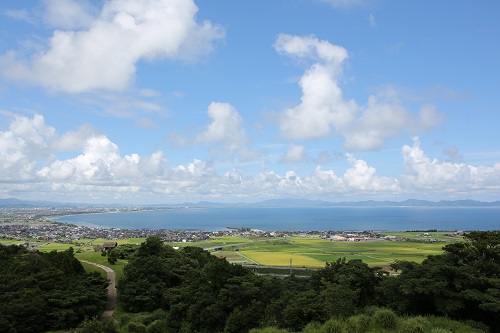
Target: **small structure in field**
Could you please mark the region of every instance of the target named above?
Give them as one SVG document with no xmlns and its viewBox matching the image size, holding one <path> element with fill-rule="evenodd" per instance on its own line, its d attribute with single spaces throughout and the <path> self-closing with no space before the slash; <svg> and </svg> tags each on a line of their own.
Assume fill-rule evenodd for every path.
<svg viewBox="0 0 500 333">
<path fill-rule="evenodd" d="M 105 250 L 110 250 L 116 248 L 118 246 L 117 242 L 105 242 L 104 241 L 103 246 Z"/>
</svg>

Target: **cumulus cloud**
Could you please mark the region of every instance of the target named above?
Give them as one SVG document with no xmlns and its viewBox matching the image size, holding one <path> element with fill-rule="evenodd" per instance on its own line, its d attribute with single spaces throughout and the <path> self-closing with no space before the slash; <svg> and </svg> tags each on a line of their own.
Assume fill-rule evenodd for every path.
<svg viewBox="0 0 500 333">
<path fill-rule="evenodd" d="M 417 112 L 413 112 L 402 105 L 398 99 L 394 90 L 386 89 L 375 96 L 370 96 L 366 105 L 359 105 L 356 101 L 345 99 L 340 86 L 344 65 L 348 58 L 348 53 L 344 48 L 312 36 L 301 37 L 282 34 L 278 36 L 277 40 L 274 46 L 278 53 L 302 60 L 314 61 L 302 76 L 299 82 L 302 92 L 301 102 L 297 106 L 284 110 L 280 115 L 279 124 L 281 132 L 285 137 L 300 139 L 313 139 L 336 134 L 344 138 L 346 148 L 351 151 L 381 149 L 384 145 L 386 140 L 402 133 L 408 133 L 415 135 L 434 127 L 440 122 L 441 118 L 433 106 L 424 106 Z"/>
<path fill-rule="evenodd" d="M 301 105 L 285 110 L 280 116 L 280 129 L 286 137 L 305 139 L 309 139 L 321 137 L 331 134 L 332 127 L 342 127 L 351 122 L 357 106 L 351 101 L 344 101 L 338 81 L 343 70 L 342 64 L 348 57 L 347 51 L 341 47 L 318 39 L 312 36 L 302 37 L 280 34 L 274 46 L 278 53 L 301 59 L 311 59 L 319 61 L 313 64 L 305 73 L 299 81 L 302 91 Z"/>
<path fill-rule="evenodd" d="M 308 197 L 334 200 L 346 196 L 353 195 L 378 198 L 402 194 L 409 195 L 430 191 L 442 196 L 464 193 L 468 196 L 496 193 L 500 190 L 500 163 L 489 166 L 477 166 L 434 159 L 429 158 L 422 149 L 418 137 L 414 138 L 413 145 L 402 146 L 402 162 L 406 171 L 403 175 L 396 177 L 379 176 L 374 166 L 350 153 L 344 156 L 349 165 L 345 170 L 336 171 L 318 166 L 314 171 L 302 174 L 297 170 L 259 172 L 252 174 L 231 167 L 228 171 L 199 159 L 171 167 L 164 151 L 158 151 L 146 157 L 135 153 L 122 155 L 117 143 L 113 142 L 104 134 L 88 125 L 83 125 L 76 130 L 59 135 L 55 129 L 46 123 L 42 115 L 30 117 L 14 116 L 8 129 L 0 132 L 0 193 L 4 196 L 22 195 L 27 198 L 49 198 L 53 200 L 88 200 L 92 202 L 106 202 L 116 200 L 126 200 L 143 203 L 163 200 L 174 201 L 209 198 L 226 200 L 230 198 L 252 199 L 278 197 Z M 298 161 L 303 153 L 303 146 L 291 146 L 289 159 Z M 58 157 L 61 151 L 72 151 L 75 156 L 67 158 Z"/>
<path fill-rule="evenodd" d="M 199 136 L 198 141 L 204 141 L 221 143 L 227 146 L 232 150 L 237 149 L 239 145 L 245 142 L 247 139 L 246 133 L 242 126 L 242 118 L 234 107 L 228 103 L 212 102 L 208 108 L 208 116 L 213 120 L 207 127 L 206 131 Z"/>
<path fill-rule="evenodd" d="M 281 160 L 281 162 L 286 163 L 295 163 L 303 161 L 305 157 L 305 147 L 300 145 L 289 145 L 289 147 L 287 151 L 284 155 Z"/>
<path fill-rule="evenodd" d="M 425 106 L 416 114 L 404 107 L 396 98 L 392 98 L 377 96 L 370 96 L 367 104 L 358 118 L 350 126 L 343 129 L 342 133 L 344 136 L 346 149 L 351 150 L 374 150 L 382 148 L 386 140 L 402 133 L 418 134 L 433 128 L 441 121 L 442 117 L 432 106 Z"/>
<path fill-rule="evenodd" d="M 0 132 L 0 177 L 1 181 L 8 182 L 12 181 L 22 182 L 35 179 L 36 169 L 36 159 L 43 158 L 50 156 L 49 143 L 55 136 L 55 128 L 46 125 L 43 116 L 36 115 L 31 119 L 19 116 L 15 116 L 8 130 Z"/>
<path fill-rule="evenodd" d="M 475 166 L 463 163 L 456 163 L 429 158 L 421 148 L 419 137 L 413 138 L 413 146 L 405 145 L 402 149 L 402 154 L 404 163 L 407 173 L 404 178 L 413 188 L 432 189 L 435 191 L 456 192 L 467 192 L 481 190 L 496 190 L 500 189 L 500 163 L 497 163 L 492 166 Z"/>
<path fill-rule="evenodd" d="M 220 155 L 227 155 L 231 156 L 237 154 L 245 160 L 254 160 L 260 153 L 252 151 L 249 147 L 249 138 L 243 125 L 243 121 L 239 113 L 232 105 L 228 103 L 212 102 L 208 108 L 208 115 L 211 119 L 204 132 L 197 136 L 196 143 L 204 144 L 213 148 L 213 151 Z"/>
<path fill-rule="evenodd" d="M 98 9 L 93 6 L 89 1 L 83 0 L 44 0 L 45 9 L 44 18 L 45 23 L 52 27 L 67 29 L 71 29 L 88 28 L 94 20 L 95 16 L 98 12 Z"/>
<path fill-rule="evenodd" d="M 75 131 L 69 131 L 65 133 L 53 141 L 51 145 L 54 151 L 78 151 L 82 149 L 89 138 L 102 135 L 101 131 L 100 131 L 89 124 L 84 124 Z"/>
<path fill-rule="evenodd" d="M 48 1 L 47 21 L 55 25 L 68 27 L 72 23 L 86 28 L 78 30 L 55 30 L 52 35 L 44 51 L 34 54 L 29 59 L 24 59 L 14 51 L 9 51 L 0 58 L 0 73 L 8 78 L 43 86 L 51 90 L 77 93 L 99 89 L 112 90 L 122 90 L 129 86 L 135 75 L 137 62 L 141 60 L 170 59 L 191 60 L 212 50 L 213 42 L 224 37 L 224 29 L 207 21 L 200 23 L 196 21 L 197 5 L 191 0 L 149 0 L 145 1 L 121 0 L 111 0 L 105 3 L 96 16 L 91 16 L 93 11 L 84 7 L 81 2 L 66 0 Z M 69 10 L 60 15 L 60 5 Z M 74 17 L 79 10 L 82 16 L 76 21 Z"/>
</svg>

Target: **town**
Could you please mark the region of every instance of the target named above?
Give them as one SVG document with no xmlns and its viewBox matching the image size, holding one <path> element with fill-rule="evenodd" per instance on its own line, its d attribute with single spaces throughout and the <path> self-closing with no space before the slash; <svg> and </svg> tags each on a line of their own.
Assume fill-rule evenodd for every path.
<svg viewBox="0 0 500 333">
<path fill-rule="evenodd" d="M 0 238 L 6 239 L 21 240 L 29 246 L 30 243 L 25 241 L 31 239 L 35 242 L 44 241 L 48 242 L 77 244 L 80 240 L 97 239 L 116 240 L 132 238 L 146 238 L 152 236 L 159 236 L 166 242 L 194 242 L 207 240 L 211 237 L 221 237 L 226 236 L 249 237 L 289 238 L 291 237 L 320 238 L 332 241 L 341 241 L 354 242 L 384 240 L 395 241 L 403 241 L 407 239 L 394 236 L 387 232 L 377 231 L 316 231 L 312 230 L 306 231 L 277 230 L 273 231 L 267 231 L 250 228 L 236 228 L 228 227 L 222 230 L 178 230 L 156 229 L 136 229 L 93 227 L 61 223 L 52 221 L 57 216 L 96 213 L 110 213 L 159 209 L 160 208 L 126 207 L 89 207 L 77 208 L 73 207 L 39 208 L 21 207 L 23 208 L 0 208 Z M 428 232 L 422 231 L 422 235 L 430 242 L 436 241 Z M 462 236 L 463 232 L 457 231 L 445 235 L 447 236 Z"/>
</svg>

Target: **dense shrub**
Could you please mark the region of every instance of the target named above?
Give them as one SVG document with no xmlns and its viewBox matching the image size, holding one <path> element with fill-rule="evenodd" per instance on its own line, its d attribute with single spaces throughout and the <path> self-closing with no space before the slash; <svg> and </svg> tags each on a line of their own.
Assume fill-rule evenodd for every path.
<svg viewBox="0 0 500 333">
<path fill-rule="evenodd" d="M 323 327 L 325 333 L 343 333 L 344 331 L 344 323 L 339 319 L 331 319 L 327 321 L 326 321 Z"/>
<path fill-rule="evenodd" d="M 383 309 L 383 308 L 375 311 L 372 318 L 373 318 L 374 324 L 379 327 L 386 329 L 395 329 L 397 325 L 397 316 L 392 310 L 388 309 Z"/>
<path fill-rule="evenodd" d="M 426 333 L 430 331 L 432 326 L 428 319 L 420 316 L 415 317 L 407 318 L 401 323 L 400 329 L 401 333 Z"/>
<path fill-rule="evenodd" d="M 352 316 L 346 319 L 345 324 L 345 329 L 346 333 L 362 333 L 366 332 L 370 325 L 370 317 L 364 314 L 360 314 L 358 315 Z"/>
</svg>

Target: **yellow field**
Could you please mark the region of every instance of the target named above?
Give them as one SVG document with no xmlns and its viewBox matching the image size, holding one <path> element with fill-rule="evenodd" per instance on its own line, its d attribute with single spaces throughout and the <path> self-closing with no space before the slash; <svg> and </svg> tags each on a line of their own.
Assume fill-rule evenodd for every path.
<svg viewBox="0 0 500 333">
<path fill-rule="evenodd" d="M 292 259 L 292 267 L 300 267 L 321 268 L 325 266 L 325 263 L 302 255 L 295 254 L 289 253 L 271 252 L 249 251 L 242 251 L 241 253 L 261 265 L 274 266 L 290 266 L 290 259 Z"/>
</svg>

